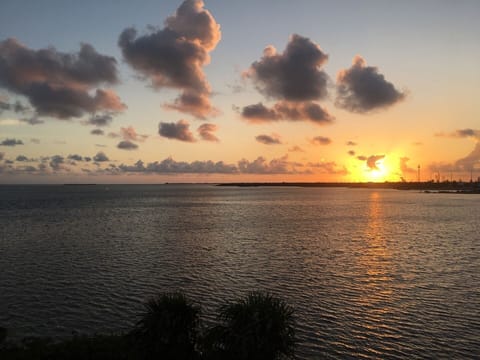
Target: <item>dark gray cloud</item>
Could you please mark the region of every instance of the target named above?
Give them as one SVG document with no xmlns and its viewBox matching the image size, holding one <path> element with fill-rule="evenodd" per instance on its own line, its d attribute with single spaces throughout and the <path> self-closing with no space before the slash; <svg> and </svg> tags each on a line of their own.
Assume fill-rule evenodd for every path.
<svg viewBox="0 0 480 360">
<path fill-rule="evenodd" d="M 50 160 L 49 164 L 51 168 L 55 171 L 63 170 L 65 169 L 62 165 L 66 162 L 63 160 L 65 160 L 63 156 L 59 155 L 55 155 L 51 157 Z"/>
<path fill-rule="evenodd" d="M 90 134 L 95 135 L 104 135 L 104 131 L 101 129 L 94 129 L 90 131 Z"/>
<path fill-rule="evenodd" d="M 83 157 L 81 155 L 75 154 L 72 154 L 68 155 L 67 159 L 75 161 L 83 161 Z"/>
<path fill-rule="evenodd" d="M 377 163 L 380 159 L 381 160 L 385 158 L 385 155 L 371 155 L 373 156 L 369 156 L 366 160 L 367 167 L 371 170 L 380 170 Z"/>
<path fill-rule="evenodd" d="M 106 113 L 104 114 L 96 114 L 92 116 L 87 120 L 86 124 L 89 125 L 93 125 L 98 127 L 102 127 L 110 125 L 110 124 L 113 120 L 113 118 L 112 114 Z"/>
<path fill-rule="evenodd" d="M 217 125 L 209 123 L 206 123 L 201 125 L 197 128 L 197 131 L 201 139 L 206 141 L 215 142 L 219 142 L 219 139 L 213 133 L 217 131 L 218 127 Z"/>
<path fill-rule="evenodd" d="M 337 76 L 337 96 L 335 104 L 340 107 L 352 112 L 363 113 L 388 107 L 393 105 L 405 98 L 406 94 L 397 90 L 392 83 L 388 82 L 376 67 L 367 66 L 365 61 L 361 56 L 357 55 L 353 60 L 353 65 L 348 69 L 344 69 L 339 72 Z"/>
<path fill-rule="evenodd" d="M 314 102 L 310 102 L 296 103 L 284 101 L 279 101 L 271 109 L 261 103 L 250 105 L 243 108 L 241 114 L 243 118 L 252 123 L 260 123 L 280 121 L 303 121 L 308 120 L 320 125 L 332 123 L 334 118 L 325 108 Z"/>
<path fill-rule="evenodd" d="M 16 158 L 16 161 L 19 162 L 30 162 L 35 161 L 35 159 L 31 159 L 26 156 L 22 155 L 18 155 Z"/>
<path fill-rule="evenodd" d="M 189 129 L 189 123 L 184 120 L 180 120 L 176 123 L 169 123 L 159 122 L 159 134 L 164 137 L 171 139 L 175 139 L 186 142 L 194 142 L 196 141 L 192 133 Z"/>
<path fill-rule="evenodd" d="M 255 61 L 245 73 L 246 77 L 253 79 L 259 91 L 268 97 L 281 100 L 296 101 L 305 101 L 322 99 L 327 96 L 328 75 L 320 68 L 328 61 L 328 56 L 320 48 L 320 47 L 309 39 L 296 34 L 292 34 L 286 47 L 283 53 L 278 53 L 273 46 L 266 47 L 264 51 L 263 56 L 259 61 Z"/>
<path fill-rule="evenodd" d="M 0 146 L 9 146 L 14 147 L 12 146 L 22 145 L 24 144 L 22 140 L 20 140 L 12 138 L 8 138 L 0 142 Z"/>
<path fill-rule="evenodd" d="M 16 101 L 12 103 L 10 103 L 6 97 L 0 97 L 0 114 L 4 111 L 9 111 L 17 113 L 24 113 L 29 110 L 28 106 L 24 105 L 20 101 Z"/>
<path fill-rule="evenodd" d="M 212 16 L 205 8 L 202 0 L 185 0 L 177 10 L 175 14 L 167 18 L 163 29 L 153 30 L 146 34 L 139 36 L 134 28 L 126 28 L 119 37 L 118 44 L 127 63 L 144 77 L 150 81 L 153 87 L 158 88 L 168 87 L 183 90 L 173 104 L 167 104 L 166 107 L 191 114 L 203 119 L 217 112 L 209 101 L 211 90 L 202 68 L 210 62 L 209 53 L 215 48 L 221 37 L 220 27 Z"/>
<path fill-rule="evenodd" d="M 20 121 L 29 125 L 39 125 L 44 123 L 44 120 L 41 119 L 36 116 L 33 116 L 29 117 L 20 119 Z"/>
<path fill-rule="evenodd" d="M 0 42 L 0 87 L 16 94 L 26 96 L 38 115 L 50 116 L 62 119 L 67 119 L 98 111 L 122 111 L 126 107 L 112 90 L 104 90 L 97 87 L 105 84 L 110 85 L 117 83 L 117 75 L 116 60 L 112 57 L 101 55 L 90 44 L 81 44 L 79 53 L 62 53 L 52 47 L 33 51 L 14 39 L 8 39 Z"/>
<path fill-rule="evenodd" d="M 310 141 L 312 144 L 319 145 L 328 145 L 332 143 L 332 141 L 330 138 L 322 136 L 315 136 L 317 137 L 313 137 Z"/>
<path fill-rule="evenodd" d="M 138 148 L 138 145 L 128 140 L 122 140 L 124 141 L 120 141 L 117 145 L 117 148 L 124 150 L 134 150 Z"/>
<path fill-rule="evenodd" d="M 282 144 L 281 140 L 280 140 L 279 136 L 274 134 L 270 135 L 261 134 L 261 135 L 256 136 L 255 139 L 259 142 L 268 145 Z"/>
<path fill-rule="evenodd" d="M 97 154 L 93 157 L 93 161 L 98 162 L 103 162 L 110 161 L 110 160 L 106 154 L 104 152 L 100 151 L 101 152 L 97 152 Z"/>
</svg>

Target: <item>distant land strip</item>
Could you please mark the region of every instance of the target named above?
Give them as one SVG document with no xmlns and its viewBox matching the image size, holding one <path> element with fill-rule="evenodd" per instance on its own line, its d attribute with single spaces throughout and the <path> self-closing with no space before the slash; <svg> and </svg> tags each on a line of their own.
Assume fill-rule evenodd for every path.
<svg viewBox="0 0 480 360">
<path fill-rule="evenodd" d="M 251 187 L 319 187 L 336 188 L 340 187 L 347 188 L 394 189 L 399 190 L 411 190 L 434 191 L 443 192 L 466 193 L 480 193 L 480 182 L 471 182 L 467 183 L 461 182 L 381 182 L 237 182 L 235 183 L 222 183 L 217 186 Z"/>
</svg>

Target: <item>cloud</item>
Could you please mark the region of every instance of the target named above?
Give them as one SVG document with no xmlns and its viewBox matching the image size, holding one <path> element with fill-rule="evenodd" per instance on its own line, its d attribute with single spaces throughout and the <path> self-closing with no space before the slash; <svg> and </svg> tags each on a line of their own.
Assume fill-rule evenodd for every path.
<svg viewBox="0 0 480 360">
<path fill-rule="evenodd" d="M 97 87 L 103 85 L 112 85 L 118 82 L 116 60 L 112 57 L 99 54 L 91 45 L 82 43 L 78 53 L 62 53 L 51 47 L 45 49 L 35 50 L 30 49 L 14 39 L 8 39 L 0 42 L 0 87 L 19 95 L 27 97 L 39 116 L 50 116 L 60 119 L 69 119 L 73 117 L 80 117 L 87 113 L 93 113 L 97 111 L 123 111 L 126 107 L 112 90 L 104 90 Z"/>
<path fill-rule="evenodd" d="M 408 161 L 411 160 L 407 157 L 401 157 L 400 160 L 400 170 L 402 174 L 403 175 L 415 173 L 417 172 L 417 169 L 413 168 L 412 168 L 408 165 Z"/>
<path fill-rule="evenodd" d="M 28 106 L 24 105 L 20 101 L 16 101 L 13 103 L 8 102 L 8 98 L 4 97 L 0 97 L 0 114 L 4 111 L 11 111 L 17 113 L 23 113 L 29 110 Z"/>
<path fill-rule="evenodd" d="M 305 152 L 302 148 L 296 145 L 288 149 L 289 152 Z"/>
<path fill-rule="evenodd" d="M 324 71 L 320 69 L 328 60 L 328 56 L 320 48 L 320 47 L 309 39 L 296 34 L 293 34 L 290 38 L 286 47 L 283 53 L 278 53 L 276 49 L 270 45 L 265 48 L 262 58 L 258 61 L 255 61 L 245 73 L 245 76 L 252 79 L 256 85 L 258 90 L 269 98 L 292 101 L 305 101 L 321 99 L 327 96 L 328 75 Z"/>
<path fill-rule="evenodd" d="M 173 104 L 167 104 L 166 107 L 191 114 L 202 119 L 215 114 L 216 110 L 210 103 L 209 97 L 211 93 L 210 86 L 203 71 L 203 67 L 210 62 L 209 52 L 215 48 L 221 37 L 220 27 L 210 13 L 204 7 L 203 0 L 185 0 L 177 10 L 175 14 L 166 19 L 164 28 L 139 36 L 134 28 L 127 28 L 119 36 L 118 44 L 127 63 L 145 78 L 149 80 L 154 88 L 175 88 L 183 91 Z"/>
<path fill-rule="evenodd" d="M 4 152 L 0 152 L 0 161 L 4 159 L 5 152 L 4 154 Z"/>
<path fill-rule="evenodd" d="M 323 162 L 311 163 L 311 162 L 306 165 L 312 168 L 314 168 L 318 172 L 326 174 L 341 175 L 348 175 L 349 171 L 344 167 L 340 168 L 339 167 L 335 162 L 325 162 L 321 161 Z"/>
<path fill-rule="evenodd" d="M 171 123 L 159 122 L 159 134 L 164 137 L 171 139 L 175 139 L 186 142 L 194 142 L 196 141 L 192 133 L 189 129 L 189 123 L 184 120 L 180 120 L 176 123 Z"/>
<path fill-rule="evenodd" d="M 473 138 L 477 140 L 478 141 L 480 141 L 480 130 L 467 128 L 465 129 L 459 129 L 454 132 L 450 133 L 446 133 L 440 132 L 442 133 L 436 133 L 435 136 L 440 137 L 461 138 Z"/>
<path fill-rule="evenodd" d="M 268 161 L 263 157 L 261 156 L 254 160 L 250 161 L 243 159 L 238 162 L 238 168 L 241 173 L 252 174 L 292 174 L 305 173 L 305 171 L 301 171 L 296 168 L 303 167 L 303 164 L 301 164 L 289 161 L 287 155 L 280 158 L 270 160 L 272 161 Z"/>
<path fill-rule="evenodd" d="M 31 138 L 30 141 L 31 142 L 35 144 L 40 144 L 41 140 L 40 142 L 40 139 L 36 138 Z"/>
<path fill-rule="evenodd" d="M 122 140 L 124 141 L 120 141 L 117 145 L 117 148 L 125 150 L 134 150 L 138 148 L 138 145 L 128 140 Z"/>
<path fill-rule="evenodd" d="M 255 138 L 257 141 L 266 145 L 269 145 L 282 144 L 282 143 L 278 135 L 273 134 L 271 135 L 267 135 L 263 134 L 255 137 Z"/>
<path fill-rule="evenodd" d="M 366 161 L 368 158 L 367 157 L 363 155 L 359 155 L 358 157 L 357 155 L 357 159 L 361 161 Z"/>
<path fill-rule="evenodd" d="M 159 162 L 157 161 L 149 163 L 146 165 L 140 160 L 133 165 L 120 165 L 119 169 L 124 172 L 137 172 L 144 173 L 167 174 L 185 173 L 226 174 L 230 174 L 238 172 L 237 166 L 226 164 L 222 161 L 214 162 L 210 160 L 206 161 L 178 162 L 171 158 L 167 158 Z"/>
<path fill-rule="evenodd" d="M 20 121 L 29 125 L 37 125 L 45 123 L 43 122 L 45 121 L 40 119 L 36 116 L 31 116 L 33 117 L 24 118 L 20 119 Z"/>
<path fill-rule="evenodd" d="M 357 146 L 357 143 L 352 141 L 349 141 L 345 144 L 348 146 Z"/>
<path fill-rule="evenodd" d="M 356 152 L 354 150 L 350 150 L 346 153 L 348 153 L 348 155 L 353 156 L 355 156 Z"/>
<path fill-rule="evenodd" d="M 218 127 L 217 125 L 209 123 L 207 123 L 200 125 L 197 129 L 197 131 L 201 139 L 206 141 L 215 142 L 219 142 L 219 140 L 213 133 L 217 131 Z"/>
<path fill-rule="evenodd" d="M 55 171 L 61 170 L 65 170 L 66 169 L 62 166 L 64 163 L 64 157 L 59 155 L 55 155 L 51 157 L 50 160 L 49 164 L 51 168 Z"/>
<path fill-rule="evenodd" d="M 67 159 L 75 161 L 83 161 L 83 157 L 81 155 L 75 154 L 70 154 L 72 155 L 68 155 Z"/>
<path fill-rule="evenodd" d="M 478 142 L 475 146 L 475 148 L 465 157 L 460 159 L 455 162 L 455 168 L 459 170 L 467 171 L 471 171 L 473 169 L 478 169 L 480 164 L 480 142 Z"/>
<path fill-rule="evenodd" d="M 385 155 L 371 155 L 373 156 L 369 156 L 366 160 L 367 167 L 371 170 L 380 170 L 377 163 L 380 159 L 381 160 L 385 158 Z"/>
<path fill-rule="evenodd" d="M 131 126 L 127 127 L 123 127 L 120 129 L 120 133 L 124 140 L 126 141 L 130 141 L 143 142 L 147 137 L 148 139 L 148 135 L 146 135 L 138 134 L 135 129 Z"/>
<path fill-rule="evenodd" d="M 332 141 L 330 138 L 321 136 L 316 136 L 310 140 L 311 143 L 317 145 L 328 145 L 332 143 Z"/>
<path fill-rule="evenodd" d="M 320 125 L 332 123 L 335 118 L 327 112 L 327 110 L 318 104 L 313 102 L 294 103 L 285 101 L 279 101 L 270 109 L 261 103 L 250 105 L 243 108 L 241 114 L 243 118 L 252 123 L 261 123 L 279 121 L 301 121 L 308 120 Z"/>
<path fill-rule="evenodd" d="M 19 162 L 30 162 L 35 161 L 35 159 L 31 159 L 23 155 L 19 155 L 16 157 L 16 161 Z"/>
<path fill-rule="evenodd" d="M 95 135 L 104 135 L 104 131 L 101 129 L 94 129 L 92 130 L 91 130 L 90 134 Z"/>
<path fill-rule="evenodd" d="M 97 162 L 105 162 L 110 160 L 104 152 L 100 151 L 101 152 L 97 152 L 97 153 L 93 158 L 94 161 Z"/>
<path fill-rule="evenodd" d="M 89 125 L 93 125 L 99 127 L 109 126 L 113 119 L 112 115 L 108 113 L 105 114 L 97 114 L 92 116 L 87 120 L 86 124 Z"/>
<path fill-rule="evenodd" d="M 9 146 L 14 147 L 12 146 L 22 145 L 24 144 L 22 140 L 15 139 L 11 138 L 8 138 L 0 142 L 0 146 Z"/>
<path fill-rule="evenodd" d="M 406 97 L 406 94 L 397 90 L 392 83 L 386 81 L 383 75 L 379 73 L 376 67 L 367 66 L 365 60 L 358 55 L 353 58 L 353 65 L 348 69 L 343 69 L 337 75 L 337 96 L 335 104 L 339 107 L 343 108 L 352 112 L 363 113 L 392 106 Z"/>
</svg>

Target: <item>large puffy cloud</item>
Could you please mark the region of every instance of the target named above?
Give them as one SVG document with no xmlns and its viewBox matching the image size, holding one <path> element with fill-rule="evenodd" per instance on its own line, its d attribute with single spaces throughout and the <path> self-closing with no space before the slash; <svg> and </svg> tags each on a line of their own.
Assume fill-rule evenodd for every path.
<svg viewBox="0 0 480 360">
<path fill-rule="evenodd" d="M 40 116 L 45 115 L 63 119 L 82 116 L 86 113 L 93 113 L 99 111 L 111 111 L 116 112 L 124 110 L 126 106 L 112 90 L 98 88 L 103 85 L 111 85 L 117 82 L 117 75 L 116 60 L 112 57 L 101 55 L 90 44 L 82 44 L 78 53 L 62 53 L 52 47 L 33 51 L 14 39 L 8 39 L 0 42 L 0 86 L 16 94 L 25 96 Z"/>
<path fill-rule="evenodd" d="M 185 120 L 180 120 L 176 123 L 171 123 L 159 122 L 159 135 L 171 139 L 175 139 L 186 142 L 194 142 L 196 141 L 192 133 L 189 129 L 189 123 Z"/>
<path fill-rule="evenodd" d="M 271 108 L 269 108 L 262 103 L 245 106 L 242 110 L 242 117 L 252 123 L 259 123 L 281 121 L 297 121 L 308 120 L 320 125 L 332 123 L 334 118 L 325 108 L 314 102 L 306 102 L 296 103 L 284 101 L 279 101 Z"/>
<path fill-rule="evenodd" d="M 164 28 L 139 36 L 134 28 L 127 28 L 121 33 L 118 42 L 123 54 L 124 59 L 156 88 L 170 87 L 182 90 L 180 96 L 171 104 L 167 104 L 166 107 L 190 114 L 202 119 L 217 112 L 211 104 L 209 98 L 211 90 L 202 68 L 210 62 L 209 53 L 215 48 L 221 37 L 220 27 L 210 13 L 204 7 L 203 0 L 185 0 L 177 10 L 175 14 L 166 19 Z"/>
<path fill-rule="evenodd" d="M 298 163 L 289 161 L 287 155 L 280 158 L 274 159 L 270 161 L 261 156 L 254 160 L 250 161 L 243 159 L 238 162 L 238 168 L 241 173 L 252 174 L 284 174 L 301 173 L 305 173 L 309 171 L 301 171 L 297 168 L 303 168 L 303 164 Z"/>
<path fill-rule="evenodd" d="M 320 47 L 309 39 L 296 34 L 290 38 L 284 53 L 278 53 L 273 46 L 268 46 L 264 51 L 263 57 L 260 60 L 253 63 L 245 74 L 249 78 L 253 79 L 259 90 L 268 97 L 284 100 L 293 101 L 304 101 L 320 99 L 326 97 L 327 93 L 328 76 L 320 67 L 327 61 L 328 57 L 320 48 Z"/>
<path fill-rule="evenodd" d="M 187 173 L 206 173 L 229 174 L 236 173 L 238 170 L 235 165 L 225 164 L 223 161 L 215 162 L 208 160 L 209 161 L 178 162 L 171 158 L 167 158 L 159 162 L 157 161 L 149 163 L 146 165 L 140 160 L 133 165 L 120 165 L 119 169 L 124 172 L 134 172 L 151 173 L 164 174 Z"/>
<path fill-rule="evenodd" d="M 104 152 L 100 151 L 101 152 L 97 152 L 97 153 L 93 158 L 94 161 L 98 163 L 103 162 L 109 161 L 110 160 L 106 154 Z"/>
<path fill-rule="evenodd" d="M 377 67 L 367 66 L 365 60 L 358 55 L 353 58 L 353 65 L 348 69 L 344 69 L 339 72 L 337 76 L 337 92 L 336 105 L 347 110 L 354 112 L 363 113 L 391 106 L 404 99 L 406 95 L 395 88 L 394 85 L 386 80 L 383 75 L 379 73 Z"/>
<path fill-rule="evenodd" d="M 207 123 L 200 125 L 197 129 L 197 131 L 201 139 L 206 141 L 215 142 L 219 142 L 219 141 L 218 137 L 213 133 L 217 131 L 218 127 L 217 125 L 209 123 Z"/>
<path fill-rule="evenodd" d="M 294 34 L 290 38 L 286 48 L 283 53 L 278 53 L 273 46 L 267 46 L 261 59 L 253 63 L 243 76 L 253 80 L 258 90 L 268 98 L 279 100 L 270 108 L 260 103 L 246 106 L 242 110 L 242 117 L 251 122 L 264 122 L 284 120 L 298 121 L 309 120 L 319 124 L 331 123 L 335 118 L 329 114 L 327 110 L 313 101 L 327 98 L 329 77 L 321 68 L 328 59 L 328 55 L 323 52 L 318 45 L 307 38 Z"/>
<path fill-rule="evenodd" d="M 262 134 L 255 137 L 255 139 L 259 142 L 268 145 L 273 145 L 280 144 L 282 143 L 278 135 L 274 134 L 270 135 Z"/>
</svg>

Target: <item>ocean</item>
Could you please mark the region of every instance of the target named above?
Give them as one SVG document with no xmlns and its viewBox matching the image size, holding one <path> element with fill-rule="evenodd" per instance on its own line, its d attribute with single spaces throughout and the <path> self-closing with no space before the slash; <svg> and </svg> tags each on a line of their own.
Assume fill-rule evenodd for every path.
<svg viewBox="0 0 480 360">
<path fill-rule="evenodd" d="M 202 307 L 204 322 L 213 323 L 219 306 L 254 290 L 267 291 L 282 298 L 295 308 L 298 359 L 333 358 L 393 359 L 400 358 L 480 358 L 480 195 L 452 194 L 429 194 L 413 191 L 335 188 L 258 187 L 246 188 L 172 184 L 165 185 L 17 186 L 0 186 L 0 326 L 7 327 L 14 337 L 37 336 L 67 337 L 74 333 L 89 334 L 128 330 L 135 321 L 145 300 L 161 292 L 181 291 Z"/>
</svg>

